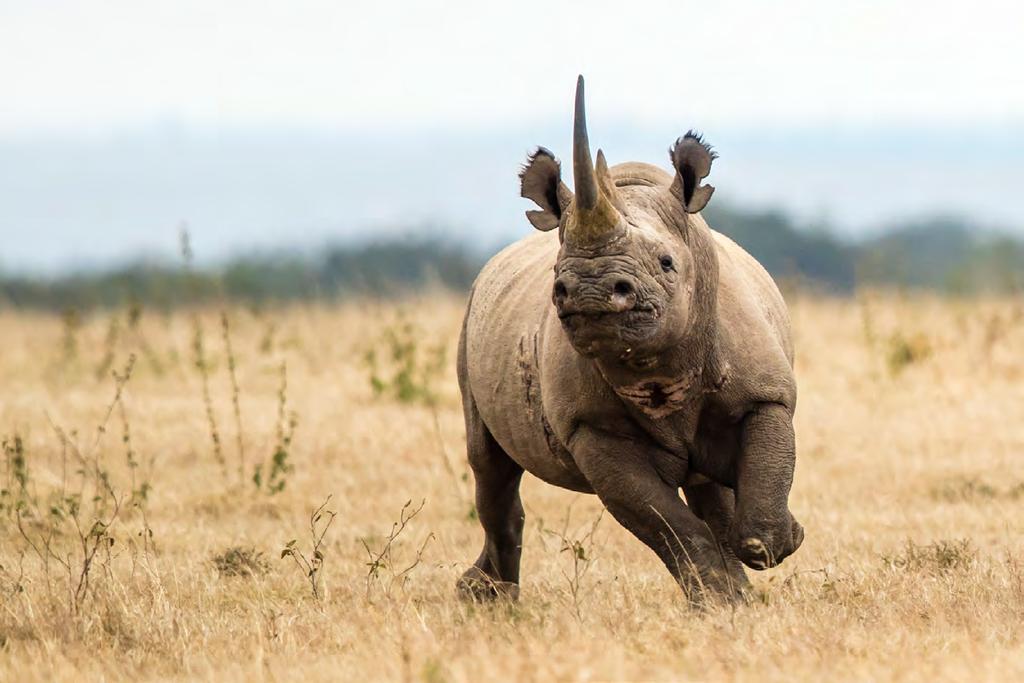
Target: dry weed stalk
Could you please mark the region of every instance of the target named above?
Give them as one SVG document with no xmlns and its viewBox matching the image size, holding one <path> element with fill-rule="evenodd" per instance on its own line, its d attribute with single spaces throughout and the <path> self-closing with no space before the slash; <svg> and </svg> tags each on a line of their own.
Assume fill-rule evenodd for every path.
<svg viewBox="0 0 1024 683">
<path fill-rule="evenodd" d="M 332 497 L 330 494 L 322 504 L 311 513 L 309 523 L 309 532 L 311 543 L 311 549 L 308 557 L 298 548 L 297 539 L 290 540 L 281 551 L 280 558 L 290 556 L 309 582 L 314 599 L 319 600 L 322 596 L 321 574 L 323 567 L 325 556 L 323 548 L 324 539 L 337 513 L 326 509 Z"/>
<path fill-rule="evenodd" d="M 203 338 L 203 332 L 198 313 L 193 313 L 192 317 L 193 331 L 193 341 L 192 345 L 194 358 L 194 365 L 201 377 L 201 395 L 206 414 L 207 422 L 215 459 L 226 474 L 226 461 L 223 454 L 220 435 L 212 403 L 210 388 L 210 376 L 208 364 L 205 353 Z"/>
<path fill-rule="evenodd" d="M 69 449 L 80 462 L 83 481 L 87 473 L 92 475 L 95 492 L 89 506 L 90 514 L 86 516 L 81 494 L 68 496 L 63 481 L 60 495 L 49 503 L 49 508 L 44 510 L 37 497 L 30 497 L 30 504 L 16 510 L 16 521 L 19 534 L 40 561 L 46 577 L 47 586 L 51 588 L 50 562 L 54 561 L 62 567 L 67 576 L 68 610 L 77 615 L 89 591 L 97 558 L 102 551 L 108 571 L 115 539 L 111 532 L 121 513 L 123 498 L 116 493 L 101 460 L 99 447 L 114 410 L 119 408 L 124 421 L 123 436 L 131 460 L 130 432 L 123 411 L 123 392 L 132 374 L 136 359 L 133 353 L 122 371 L 111 371 L 115 382 L 115 392 L 96 431 L 95 438 L 88 453 L 82 453 L 74 439 L 52 422 L 65 454 Z M 74 543 L 72 551 L 64 548 L 61 542 L 67 534 L 70 523 Z M 26 524 L 27 519 L 36 530 L 35 537 Z"/>
<path fill-rule="evenodd" d="M 97 381 L 102 380 L 110 370 L 116 358 L 117 347 L 120 334 L 120 323 L 117 315 L 113 314 L 110 319 L 106 335 L 104 341 L 104 354 L 96 370 L 95 374 Z"/>
<path fill-rule="evenodd" d="M 427 545 L 434 537 L 433 531 L 429 533 L 417 550 L 411 562 L 402 568 L 396 568 L 394 556 L 394 545 L 412 520 L 423 510 L 427 500 L 423 499 L 417 508 L 412 509 L 412 500 L 407 501 L 401 509 L 399 520 L 393 523 L 390 533 L 384 540 L 379 551 L 372 550 L 365 538 L 359 539 L 368 555 L 366 581 L 366 599 L 372 602 L 372 586 L 375 581 L 381 586 L 385 596 L 390 598 L 396 584 L 404 587 L 411 572 L 420 564 Z"/>
<path fill-rule="evenodd" d="M 245 476 L 245 457 L 243 439 L 243 430 L 240 403 L 240 390 L 236 372 L 236 361 L 231 340 L 229 319 L 226 310 L 221 310 L 221 325 L 223 341 L 227 358 L 227 364 L 232 392 L 232 401 L 236 432 L 236 443 L 238 454 L 239 485 L 244 484 Z"/>
<path fill-rule="evenodd" d="M 208 361 L 206 357 L 203 328 L 198 311 L 194 307 L 194 302 L 190 317 L 192 333 L 193 364 L 200 376 L 201 382 L 201 396 L 206 416 L 215 459 L 221 467 L 223 474 L 227 474 L 227 467 L 222 448 L 220 435 L 213 407 L 210 389 L 210 373 Z M 183 227 L 180 232 L 181 250 L 185 273 L 189 282 L 194 284 L 193 263 L 194 253 L 191 247 L 189 232 Z"/>
<path fill-rule="evenodd" d="M 606 510 L 601 509 L 593 521 L 572 533 L 569 531 L 572 509 L 577 499 L 575 499 L 566 507 L 566 512 L 561 529 L 557 530 L 540 527 L 543 533 L 558 539 L 561 553 L 569 552 L 572 558 L 572 569 L 570 573 L 561 567 L 561 572 L 567 583 L 572 601 L 574 614 L 578 622 L 582 620 L 582 606 L 585 598 L 583 589 L 584 580 L 594 561 L 593 548 L 594 536 Z"/>
</svg>

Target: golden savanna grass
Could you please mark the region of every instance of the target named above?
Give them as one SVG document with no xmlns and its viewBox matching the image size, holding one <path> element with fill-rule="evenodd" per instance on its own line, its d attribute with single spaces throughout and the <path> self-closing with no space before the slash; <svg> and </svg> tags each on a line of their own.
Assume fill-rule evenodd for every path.
<svg viewBox="0 0 1024 683">
<path fill-rule="evenodd" d="M 1024 673 L 1024 304 L 1018 299 L 955 300 L 864 292 L 851 300 L 791 295 L 800 397 L 796 420 L 799 454 L 791 507 L 808 531 L 802 550 L 778 568 L 753 575 L 758 597 L 751 605 L 691 610 L 655 556 L 601 512 L 599 501 L 524 479 L 523 496 L 527 512 L 521 601 L 516 605 L 474 606 L 456 601 L 453 582 L 478 553 L 483 536 L 473 509 L 454 359 L 463 301 L 443 294 L 404 302 L 227 310 L 235 380 L 231 378 L 220 313 L 110 312 L 76 318 L 0 312 L 0 433 L 6 442 L 0 480 L 5 491 L 0 529 L 0 680 L 510 680 L 1022 680 Z M 392 379 L 395 353 L 414 356 L 403 402 Z M 315 555 L 309 516 L 330 496 L 315 525 L 322 540 Z M 196 366 L 195 324 L 201 328 L 203 373 Z M 370 350 L 380 391 L 371 386 Z M 260 463 L 262 486 L 251 480 Z"/>
</svg>

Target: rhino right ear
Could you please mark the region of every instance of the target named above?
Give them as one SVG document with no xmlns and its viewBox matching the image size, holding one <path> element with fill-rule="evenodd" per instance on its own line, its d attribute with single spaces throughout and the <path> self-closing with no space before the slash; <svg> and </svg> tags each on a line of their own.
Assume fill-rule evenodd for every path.
<svg viewBox="0 0 1024 683">
<path fill-rule="evenodd" d="M 521 196 L 531 200 L 539 206 L 540 210 L 526 211 L 526 217 L 537 230 L 548 231 L 558 227 L 564 210 L 572 200 L 573 194 L 561 180 L 560 163 L 549 150 L 541 146 L 528 159 L 520 174 L 521 184 Z"/>
<path fill-rule="evenodd" d="M 710 173 L 712 162 L 719 156 L 703 139 L 701 135 L 691 130 L 678 140 L 670 150 L 670 155 L 676 174 L 672 187 L 673 191 L 682 202 L 684 209 L 687 213 L 696 213 L 705 207 L 714 191 L 714 187 L 710 185 L 702 185 L 701 181 Z"/>
</svg>

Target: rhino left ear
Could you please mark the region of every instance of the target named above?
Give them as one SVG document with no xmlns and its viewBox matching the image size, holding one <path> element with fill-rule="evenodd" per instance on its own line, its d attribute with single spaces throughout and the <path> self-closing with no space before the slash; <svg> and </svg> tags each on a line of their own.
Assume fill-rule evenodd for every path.
<svg viewBox="0 0 1024 683">
<path fill-rule="evenodd" d="M 520 174 L 521 186 L 521 196 L 531 200 L 539 206 L 540 210 L 526 211 L 527 218 L 536 229 L 547 232 L 559 226 L 563 212 L 572 200 L 573 194 L 561 180 L 560 173 L 560 164 L 551 152 L 543 147 L 539 147 L 536 152 L 529 157 Z"/>
<path fill-rule="evenodd" d="M 715 189 L 712 185 L 701 185 L 700 181 L 709 174 L 713 160 L 718 156 L 699 134 L 691 130 L 684 137 L 678 139 L 670 151 L 670 155 L 676 174 L 672 187 L 673 192 L 680 198 L 687 213 L 695 213 L 701 211 L 709 201 Z"/>
</svg>

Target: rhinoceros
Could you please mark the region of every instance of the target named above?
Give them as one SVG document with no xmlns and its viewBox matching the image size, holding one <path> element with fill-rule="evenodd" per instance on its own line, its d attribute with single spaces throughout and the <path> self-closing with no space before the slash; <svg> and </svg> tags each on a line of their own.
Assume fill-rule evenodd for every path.
<svg viewBox="0 0 1024 683">
<path fill-rule="evenodd" d="M 486 536 L 481 554 L 456 584 L 461 597 L 474 600 L 518 597 L 524 512 L 518 489 L 525 470 L 551 485 L 595 495 L 618 522 L 656 553 L 691 600 L 702 601 L 707 594 L 742 600 L 750 585 L 742 565 L 759 570 L 777 565 L 800 546 L 805 533 L 787 506 L 795 468 L 794 410 L 797 396 L 788 312 L 778 288 L 763 267 L 732 240 L 709 228 L 700 214 L 715 189 L 703 183 L 717 154 L 696 132 L 688 132 L 670 148 L 671 174 L 651 164 L 631 162 L 609 167 L 601 150 L 592 162 L 585 115 L 583 76 L 577 81 L 572 158 L 574 193 L 561 179 L 560 161 L 540 146 L 521 170 L 521 195 L 538 205 L 526 217 L 538 231 L 506 248 L 487 262 L 472 287 L 461 334 L 457 362 L 478 516 Z"/>
</svg>

